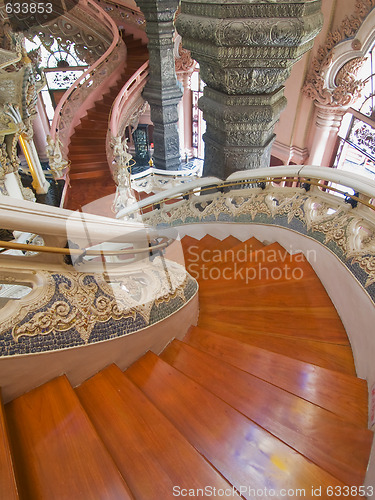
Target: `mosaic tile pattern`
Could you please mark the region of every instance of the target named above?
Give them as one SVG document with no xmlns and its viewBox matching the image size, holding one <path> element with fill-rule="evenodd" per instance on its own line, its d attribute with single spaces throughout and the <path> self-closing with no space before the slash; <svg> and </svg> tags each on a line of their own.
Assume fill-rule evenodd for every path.
<svg viewBox="0 0 375 500">
<path fill-rule="evenodd" d="M 24 314 L 21 321 L 16 322 L 16 316 L 10 319 L 6 328 L 1 331 L 0 356 L 8 356 L 58 350 L 108 340 L 135 332 L 165 319 L 180 309 L 197 293 L 198 287 L 196 281 L 187 275 L 180 289 L 171 290 L 170 295 L 165 294 L 157 299 L 151 304 L 145 304 L 121 310 L 121 307 L 113 314 L 113 309 L 107 307 L 106 311 L 110 313 L 108 318 L 102 314 L 97 314 L 92 308 L 92 304 L 110 304 L 111 299 L 121 305 L 121 298 L 111 296 L 110 288 L 106 290 L 96 275 L 80 275 L 81 292 L 84 284 L 92 290 L 92 302 L 89 302 L 86 295 L 82 294 L 80 305 L 82 309 L 77 320 L 77 303 L 69 302 L 69 295 L 64 295 L 61 291 L 63 286 L 77 299 L 77 289 L 72 284 L 72 273 L 66 275 L 54 274 L 50 277 L 55 287 L 54 291 L 41 307 L 36 307 Z M 50 323 L 46 319 L 57 303 L 64 311 L 64 318 L 69 318 L 65 325 L 61 320 L 52 329 Z M 92 328 L 83 333 L 78 327 L 85 319 Z M 87 331 L 90 335 L 85 338 Z"/>
</svg>

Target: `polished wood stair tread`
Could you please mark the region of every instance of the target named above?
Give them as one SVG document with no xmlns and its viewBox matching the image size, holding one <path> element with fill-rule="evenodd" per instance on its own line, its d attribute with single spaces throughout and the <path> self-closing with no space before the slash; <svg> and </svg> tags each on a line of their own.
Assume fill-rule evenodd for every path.
<svg viewBox="0 0 375 500">
<path fill-rule="evenodd" d="M 358 486 L 362 485 L 371 448 L 373 433 L 367 429 L 352 425 L 331 412 L 324 409 L 233 366 L 226 363 L 222 360 L 175 339 L 163 352 L 159 357 L 204 387 L 292 448 L 299 452 L 314 463 L 345 483 Z"/>
<path fill-rule="evenodd" d="M 199 280 L 202 290 L 217 288 L 218 283 L 226 288 L 230 289 L 236 286 L 239 288 L 246 288 L 256 286 L 263 286 L 268 283 L 281 282 L 298 281 L 316 276 L 311 266 L 302 254 L 290 254 L 281 249 L 278 244 L 275 243 L 253 251 L 250 247 L 240 262 L 234 261 L 232 256 L 229 256 L 230 261 L 210 262 L 205 261 L 204 265 L 208 270 L 203 278 Z"/>
<path fill-rule="evenodd" d="M 220 265 L 228 260 L 233 261 L 237 251 L 241 250 L 241 256 L 249 255 L 251 253 L 264 248 L 263 243 L 253 237 L 243 242 L 232 236 L 230 236 L 220 241 L 210 235 L 206 235 L 199 240 L 192 237 L 185 236 L 181 241 L 187 258 L 193 256 L 195 261 L 200 262 L 204 261 L 208 265 Z"/>
<path fill-rule="evenodd" d="M 0 445 L 0 498 L 6 500 L 16 500 L 19 498 L 15 475 L 14 471 L 14 467 L 8 434 L 8 430 L 4 407 L 1 399 L 0 404 L 0 432 L 1 436 Z"/>
<path fill-rule="evenodd" d="M 349 345 L 348 338 L 340 320 L 336 317 L 334 312 L 326 313 L 319 316 L 319 311 L 312 311 L 308 314 L 303 311 L 295 309 L 287 310 L 270 310 L 266 313 L 263 311 L 240 312 L 240 311 L 221 310 L 218 306 L 217 311 L 207 312 L 199 317 L 198 325 L 207 328 L 216 327 L 217 324 L 225 324 L 227 328 L 247 325 L 247 330 L 258 332 L 270 332 L 276 334 L 281 334 L 285 337 L 292 338 L 297 338 L 327 342 L 344 345 Z"/>
<path fill-rule="evenodd" d="M 200 304 L 204 305 L 214 303 L 214 304 L 245 306 L 251 308 L 255 305 L 258 306 L 273 306 L 276 304 L 280 307 L 299 307 L 307 305 L 313 307 L 332 305 L 332 302 L 317 276 L 311 276 L 308 278 L 304 278 L 300 280 L 275 281 L 257 286 L 246 287 L 242 288 L 239 294 L 236 285 L 231 288 L 232 294 L 223 294 L 221 288 L 202 289 L 200 293 Z M 225 289 L 229 292 L 229 287 Z"/>
<path fill-rule="evenodd" d="M 110 174 L 109 169 L 107 173 L 105 170 L 101 169 L 92 169 L 90 170 L 84 171 L 80 171 L 76 172 L 74 171 L 70 173 L 70 179 L 73 180 L 83 180 L 87 179 L 87 180 L 100 178 L 101 179 L 109 177 Z M 112 192 L 115 192 L 116 188 L 116 187 L 115 183 Z M 99 198 L 95 198 L 95 200 L 90 201 L 94 201 Z"/>
<path fill-rule="evenodd" d="M 254 488 L 261 488 L 270 483 L 277 490 L 284 488 L 305 488 L 311 491 L 311 485 L 316 484 L 324 488 L 334 485 L 343 485 L 343 483 L 276 438 L 216 396 L 150 352 L 149 352 L 127 370 L 126 374 L 171 421 L 223 476 L 237 488 L 243 485 L 250 485 Z M 255 498 L 245 493 L 244 498 Z"/>
<path fill-rule="evenodd" d="M 146 500 L 168 498 L 172 498 L 173 486 L 177 485 L 181 488 L 203 488 L 208 485 L 229 490 L 231 487 L 188 442 L 172 424 L 128 378 L 124 376 L 118 367 L 112 365 L 78 387 L 76 392 L 120 471 L 136 498 Z"/>
<path fill-rule="evenodd" d="M 367 427 L 367 385 L 365 381 L 352 376 L 298 360 L 285 355 L 263 349 L 237 340 L 198 329 L 192 328 L 185 340 L 189 344 L 255 376 L 332 412 L 351 423 L 358 426 Z"/>
<path fill-rule="evenodd" d="M 201 250 L 214 250 L 218 248 L 225 250 L 225 249 L 229 249 L 241 243 L 238 239 L 232 236 L 228 236 L 222 240 L 220 240 L 208 234 L 203 237 L 204 238 L 198 239 L 189 236 L 185 236 L 182 240 L 183 247 L 189 248 L 191 246 L 197 247 Z"/>
<path fill-rule="evenodd" d="M 249 331 L 246 326 L 240 327 L 231 327 L 222 324 L 207 329 L 199 327 L 190 330 L 189 335 L 201 335 L 201 339 L 210 339 L 210 336 L 221 335 L 230 345 L 231 339 L 247 344 L 287 356 L 304 362 L 313 364 L 349 375 L 356 375 L 355 367 L 350 345 L 340 345 L 296 338 L 291 339 L 282 335 L 276 335 L 269 332 L 263 333 Z"/>
<path fill-rule="evenodd" d="M 133 498 L 125 482 L 103 444 L 65 376 L 61 376 L 7 404 L 5 408 L 16 468 L 16 476 L 19 480 L 20 494 L 22 498 L 39 499 L 54 499 L 81 498 L 89 500 L 122 498 L 121 499 Z"/>
</svg>

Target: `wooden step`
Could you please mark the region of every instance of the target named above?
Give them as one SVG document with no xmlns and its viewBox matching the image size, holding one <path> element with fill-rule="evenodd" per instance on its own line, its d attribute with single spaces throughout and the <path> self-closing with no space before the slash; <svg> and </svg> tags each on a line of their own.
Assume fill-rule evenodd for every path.
<svg viewBox="0 0 375 500">
<path fill-rule="evenodd" d="M 214 330 L 195 327 L 188 333 L 189 342 L 192 337 L 198 342 L 202 342 L 206 340 L 215 344 L 217 342 L 216 335 L 223 337 L 220 341 L 230 345 L 232 340 L 247 344 L 287 356 L 304 362 L 309 363 L 346 374 L 355 376 L 356 374 L 352 353 L 349 345 L 340 345 L 296 338 L 292 339 L 281 335 L 275 335 L 270 332 L 263 333 L 251 332 L 245 326 L 241 327 L 236 327 L 224 325 L 216 325 Z"/>
<path fill-rule="evenodd" d="M 214 357 L 178 340 L 174 340 L 162 353 L 161 358 L 226 402 L 276 437 L 346 484 L 359 486 L 363 484 L 371 447 L 373 435 L 371 431 L 351 425 L 334 414 L 322 408 L 247 373 L 224 362 L 219 358 Z"/>
<path fill-rule="evenodd" d="M 87 111 L 87 118 L 94 121 L 97 120 L 98 120 L 102 123 L 108 123 L 108 113 L 104 112 L 105 113 L 96 111 L 92 108 Z"/>
<path fill-rule="evenodd" d="M 192 238 L 186 239 L 186 236 L 182 240 L 182 245 L 184 250 L 185 264 L 187 271 L 196 279 L 203 282 L 209 281 L 223 280 L 231 279 L 233 275 L 234 260 L 238 253 L 235 249 L 240 249 L 241 255 L 255 252 L 264 246 L 261 242 L 254 238 L 249 239 L 247 242 L 240 242 L 235 238 L 231 236 L 221 241 L 209 235 L 207 235 L 200 240 Z M 209 286 L 213 284 L 210 282 Z"/>
<path fill-rule="evenodd" d="M 94 155 L 92 160 L 78 161 L 72 161 L 70 172 L 77 170 L 81 171 L 94 170 L 103 170 L 107 171 L 109 170 L 108 161 L 96 161 L 96 159 Z"/>
<path fill-rule="evenodd" d="M 76 391 L 85 409 L 120 471 L 136 498 L 145 500 L 169 498 L 173 498 L 173 486 L 178 485 L 180 489 L 188 489 L 203 488 L 207 485 L 230 490 L 231 486 L 204 459 L 188 442 L 170 422 L 122 372 L 118 367 L 112 365 L 78 387 Z"/>
<path fill-rule="evenodd" d="M 98 137 L 94 139 L 90 140 L 90 138 L 88 137 L 75 136 L 71 138 L 71 146 L 84 147 L 88 148 L 90 145 L 94 146 L 97 151 L 102 151 L 105 146 L 106 142 L 106 138 L 104 137 Z"/>
<path fill-rule="evenodd" d="M 80 124 L 75 127 L 75 131 L 82 130 L 87 128 L 99 130 L 102 129 L 107 129 L 108 127 L 108 116 L 106 119 L 100 120 L 96 119 L 92 119 L 86 116 L 87 117 L 82 118 Z"/>
<path fill-rule="evenodd" d="M 281 334 L 285 337 L 306 339 L 345 345 L 350 345 L 345 330 L 335 310 L 331 308 L 316 308 L 312 310 L 305 308 L 292 308 L 288 309 L 273 307 L 275 308 L 254 308 L 250 311 L 246 307 L 242 308 L 223 308 L 213 305 L 210 309 L 203 311 L 199 318 L 199 326 L 211 329 L 212 326 L 215 331 L 215 326 L 218 324 L 234 325 L 242 326 L 246 325 L 248 330 L 258 332 L 270 332 L 276 334 Z"/>
<path fill-rule="evenodd" d="M 88 128 L 84 128 L 76 129 L 74 134 L 73 134 L 71 138 L 73 142 L 74 139 L 79 139 L 84 138 L 90 140 L 88 141 L 93 141 L 97 139 L 97 138 L 101 139 L 105 139 L 107 135 L 107 126 L 103 129 L 92 129 Z"/>
<path fill-rule="evenodd" d="M 207 250 L 218 249 L 223 249 L 223 250 L 231 248 L 241 243 L 238 239 L 232 236 L 229 236 L 221 240 L 218 239 L 208 234 L 199 240 L 193 237 L 187 236 L 183 237 L 181 241 L 184 248 L 188 248 L 190 246 L 197 246 L 201 249 Z"/>
<path fill-rule="evenodd" d="M 276 304 L 281 307 L 289 308 L 291 304 L 298 307 L 308 306 L 311 307 L 319 307 L 332 303 L 324 287 L 316 276 L 302 279 L 285 281 L 275 281 L 271 283 L 261 284 L 256 287 L 246 287 L 242 288 L 240 293 L 236 293 L 235 285 L 232 289 L 232 293 L 224 295 L 220 289 L 216 288 L 206 289 L 202 289 L 200 296 L 200 303 L 203 305 L 212 303 L 224 305 L 250 306 L 254 305 L 261 306 L 272 306 Z"/>
<path fill-rule="evenodd" d="M 90 144 L 86 142 L 86 143 L 81 145 L 77 145 L 71 144 L 69 147 L 69 153 L 72 154 L 90 154 L 94 155 L 100 154 L 104 155 L 103 148 L 103 144 L 98 144 L 97 144 L 96 140 L 95 143 L 90 145 Z"/>
<path fill-rule="evenodd" d="M 205 276 L 201 281 L 202 288 L 217 288 L 218 282 L 225 288 L 263 286 L 268 283 L 307 279 L 315 275 L 314 271 L 302 254 L 298 254 L 292 255 L 286 252 L 277 242 L 254 251 L 253 252 L 251 247 L 243 244 L 227 254 L 227 260 L 219 262 L 206 262 L 205 266 L 208 271 Z M 242 254 L 239 253 L 243 250 Z"/>
<path fill-rule="evenodd" d="M 87 161 L 91 161 L 94 157 L 96 161 L 101 162 L 105 162 L 107 161 L 107 157 L 105 153 L 71 153 L 73 154 L 69 154 L 70 161 L 73 163 L 77 163 L 81 162 L 86 163 Z"/>
<path fill-rule="evenodd" d="M 20 492 L 23 499 L 76 499 L 80 498 L 90 500 L 105 499 L 112 500 L 116 498 L 123 499 L 134 498 L 81 405 L 66 377 L 62 376 L 16 399 L 6 405 L 6 413 L 15 461 L 17 477 L 21 478 Z"/>
<path fill-rule="evenodd" d="M 0 498 L 6 500 L 18 500 L 19 498 L 14 469 L 14 465 L 8 436 L 8 428 L 5 416 L 5 412 L 1 397 L 0 398 L 0 433 L 1 437 L 0 442 Z"/>
<path fill-rule="evenodd" d="M 94 107 L 93 109 L 101 113 L 107 113 L 108 117 L 112 106 L 109 104 L 104 103 L 101 101 L 97 102 L 96 102 Z"/>
<path fill-rule="evenodd" d="M 106 178 L 110 179 L 112 177 L 108 169 L 107 170 L 103 169 L 90 169 L 92 170 L 78 171 L 74 171 L 69 174 L 69 175 L 70 180 L 74 180 L 95 179 L 101 179 Z M 115 192 L 116 188 L 116 186 L 114 186 L 114 191 L 112 192 Z"/>
<path fill-rule="evenodd" d="M 112 105 L 114 100 L 118 94 L 122 87 L 122 84 L 117 91 L 117 88 L 112 90 L 107 94 L 103 96 L 102 101 L 103 103 Z"/>
<path fill-rule="evenodd" d="M 367 427 L 367 385 L 365 381 L 353 376 L 331 370 L 307 363 L 270 351 L 207 331 L 193 328 L 186 337 L 185 342 L 193 346 L 259 378 L 336 414 L 352 424 L 362 427 Z"/>
<path fill-rule="evenodd" d="M 199 452 L 205 456 L 228 481 L 238 489 L 242 486 L 249 485 L 256 490 L 271 484 L 274 490 L 303 488 L 310 493 L 312 485 L 317 484 L 325 491 L 328 486 L 343 486 L 342 482 L 317 466 L 273 436 L 213 394 L 175 369 L 152 353 L 149 352 L 126 371 L 126 374 L 171 421 Z M 242 491 L 243 497 L 251 499 L 258 498 L 250 491 Z"/>
</svg>

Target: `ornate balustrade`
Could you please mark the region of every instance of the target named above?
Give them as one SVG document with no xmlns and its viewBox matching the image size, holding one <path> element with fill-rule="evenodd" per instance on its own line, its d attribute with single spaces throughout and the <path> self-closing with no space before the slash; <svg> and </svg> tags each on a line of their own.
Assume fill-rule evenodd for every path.
<svg viewBox="0 0 375 500">
<path fill-rule="evenodd" d="M 126 54 L 126 49 L 125 45 L 120 37 L 116 24 L 108 14 L 92 0 L 84 0 L 79 4 L 98 19 L 108 30 L 111 34 L 112 41 L 109 47 L 103 55 L 83 73 L 69 89 L 65 92 L 56 109 L 53 121 L 51 127 L 51 138 L 54 143 L 61 141 L 63 152 L 63 156 L 66 155 L 71 133 L 86 110 L 85 102 L 94 91 L 106 88 L 105 82 L 112 74 L 114 70 L 120 66 L 120 62 L 125 60 Z M 97 93 L 96 100 L 100 97 Z"/>
<path fill-rule="evenodd" d="M 308 166 L 288 166 L 237 172 L 228 177 L 225 181 L 212 177 L 194 181 L 186 185 L 181 185 L 168 191 L 151 196 L 133 206 L 122 210 L 117 214 L 118 218 L 131 217 L 144 211 L 143 220 L 148 224 L 158 228 L 198 223 L 233 222 L 274 225 L 291 229 L 318 241 L 331 250 L 347 267 L 375 301 L 375 207 L 373 203 L 375 196 L 375 182 L 353 174 L 328 168 Z"/>
<path fill-rule="evenodd" d="M 0 242 L 0 309 L 6 304 L 2 311 L 0 357 L 63 349 L 121 337 L 153 325 L 177 312 L 193 298 L 197 291 L 197 285 L 182 266 L 164 259 L 159 251 L 172 242 L 173 236 L 171 231 L 157 233 L 140 223 L 129 223 L 18 200 L 10 206 L 8 197 L 0 197 L 0 215 L 4 229 L 20 231 L 30 230 L 35 234 L 22 243 L 12 241 Z"/>
<path fill-rule="evenodd" d="M 142 30 L 145 30 L 146 21 L 144 16 L 142 12 L 137 8 L 131 8 L 125 5 L 122 5 L 113 1 L 107 0 L 96 0 L 98 5 L 99 5 L 119 24 L 126 23 L 126 25 L 131 25 Z"/>
<path fill-rule="evenodd" d="M 195 168 L 191 170 L 168 171 L 154 168 L 152 167 L 140 173 L 131 175 L 131 185 L 134 190 L 144 192 L 148 194 L 153 192 L 155 193 L 173 188 L 182 184 L 185 185 L 201 177 L 201 168 Z"/>
<path fill-rule="evenodd" d="M 125 84 L 116 98 L 111 109 L 109 121 L 109 127 L 107 132 L 106 147 L 107 156 L 109 165 L 114 164 L 113 144 L 113 140 L 118 137 L 122 137 L 125 127 L 132 123 L 135 116 L 138 117 L 145 104 L 145 102 L 141 95 L 149 76 L 149 61 L 146 61 L 133 75 Z"/>
</svg>

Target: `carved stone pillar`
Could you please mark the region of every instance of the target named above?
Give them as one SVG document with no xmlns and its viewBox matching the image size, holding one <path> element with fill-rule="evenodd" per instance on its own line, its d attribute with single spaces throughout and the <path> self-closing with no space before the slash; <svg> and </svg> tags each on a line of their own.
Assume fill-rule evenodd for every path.
<svg viewBox="0 0 375 500">
<path fill-rule="evenodd" d="M 181 11 L 175 26 L 182 37 L 184 46 L 200 64 L 201 77 L 206 84 L 200 106 L 207 124 L 205 137 L 205 159 L 204 174 L 225 177 L 237 170 L 269 166 L 270 150 L 274 138 L 273 129 L 286 102 L 283 93 L 283 84 L 289 75 L 293 64 L 312 46 L 314 38 L 322 27 L 321 0 L 271 2 L 267 0 L 239 0 L 234 3 L 229 0 L 216 3 L 211 0 L 182 0 Z"/>
<path fill-rule="evenodd" d="M 174 30 L 173 21 L 178 4 L 178 0 L 137 0 L 137 4 L 141 8 L 146 20 L 146 30 L 149 40 L 148 45 L 150 64 L 150 77 L 143 93 L 144 98 L 149 102 L 151 110 L 151 119 L 154 125 L 154 152 L 153 159 L 156 168 L 171 170 L 178 170 L 180 166 L 180 156 L 179 137 L 177 125 L 178 119 L 178 111 L 177 106 L 183 93 L 178 85 L 175 72 L 173 34 Z"/>
</svg>

